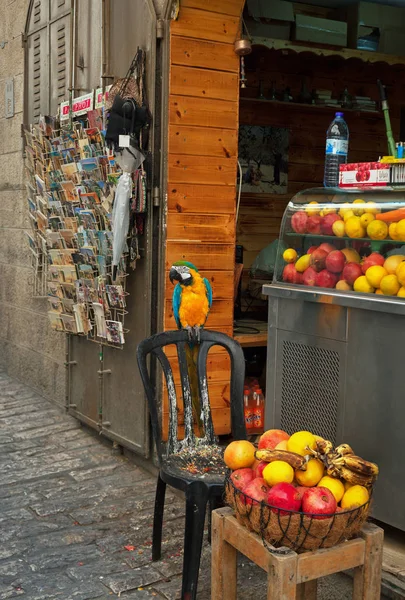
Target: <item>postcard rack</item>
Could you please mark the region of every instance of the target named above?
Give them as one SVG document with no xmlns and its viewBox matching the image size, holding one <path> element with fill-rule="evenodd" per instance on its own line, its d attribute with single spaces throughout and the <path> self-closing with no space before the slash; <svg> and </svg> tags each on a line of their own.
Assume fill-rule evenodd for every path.
<svg viewBox="0 0 405 600">
<path fill-rule="evenodd" d="M 146 210 L 146 202 L 140 208 L 135 197 L 132 203 L 130 235 L 113 280 L 112 255 L 113 240 L 111 223 L 114 192 L 121 173 L 114 156 L 107 150 L 101 130 L 100 115 L 94 111 L 67 130 L 60 129 L 56 118 L 41 117 L 40 123 L 25 131 L 28 208 L 32 227 L 28 239 L 34 272 L 33 294 L 37 297 L 47 297 L 49 322 L 54 330 L 81 336 L 99 344 L 122 348 L 126 331 L 124 323 L 127 306 L 126 280 L 129 262 L 134 263 L 138 257 L 137 227 L 142 226 L 141 213 Z M 135 191 L 140 174 L 135 172 L 133 176 Z"/>
</svg>

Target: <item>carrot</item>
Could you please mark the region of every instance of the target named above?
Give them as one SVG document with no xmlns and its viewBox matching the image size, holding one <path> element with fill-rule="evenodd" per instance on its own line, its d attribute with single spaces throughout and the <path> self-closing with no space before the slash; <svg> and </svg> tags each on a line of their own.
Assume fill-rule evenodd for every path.
<svg viewBox="0 0 405 600">
<path fill-rule="evenodd" d="M 396 222 L 400 220 L 405 219 L 405 208 L 401 208 L 399 209 L 393 210 L 383 213 L 376 214 L 376 219 L 385 222 Z"/>
</svg>

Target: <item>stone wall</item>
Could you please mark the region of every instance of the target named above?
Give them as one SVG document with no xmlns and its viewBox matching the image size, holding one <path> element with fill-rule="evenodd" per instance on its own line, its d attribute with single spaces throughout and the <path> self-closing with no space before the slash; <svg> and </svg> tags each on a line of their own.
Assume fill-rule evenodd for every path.
<svg viewBox="0 0 405 600">
<path fill-rule="evenodd" d="M 33 272 L 30 266 L 30 253 L 24 232 L 30 228 L 24 182 L 24 166 L 22 149 L 21 126 L 23 121 L 24 53 L 22 42 L 29 0 L 1 0 L 0 37 L 0 225 L 0 364 L 6 367 L 9 374 L 34 387 L 48 398 L 59 403 L 63 403 L 65 382 L 64 355 L 65 336 L 52 331 L 48 324 L 46 312 L 46 300 L 32 297 Z M 14 78 L 15 113 L 13 118 L 5 119 L 5 81 L 10 77 Z"/>
</svg>

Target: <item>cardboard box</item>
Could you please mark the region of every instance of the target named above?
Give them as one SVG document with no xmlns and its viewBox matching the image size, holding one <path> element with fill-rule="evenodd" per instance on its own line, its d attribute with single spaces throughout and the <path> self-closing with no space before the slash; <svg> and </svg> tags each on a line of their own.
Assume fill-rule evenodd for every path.
<svg viewBox="0 0 405 600">
<path fill-rule="evenodd" d="M 263 22 L 259 21 L 259 22 L 252 19 L 247 19 L 246 22 L 247 28 L 250 34 L 255 38 L 272 38 L 284 40 L 290 40 L 291 24 L 289 21 L 278 21 L 274 20 Z"/>
<path fill-rule="evenodd" d="M 342 21 L 338 21 L 297 14 L 295 20 L 294 38 L 296 41 L 311 42 L 327 45 L 338 46 L 347 46 L 347 23 Z"/>
<path fill-rule="evenodd" d="M 403 54 L 403 44 L 401 45 L 399 37 L 403 37 L 403 30 L 405 27 L 405 8 L 388 6 L 365 2 L 360 2 L 347 8 L 348 34 L 348 47 L 357 49 L 357 40 L 361 37 L 369 33 L 375 28 L 379 28 L 380 32 L 380 42 L 378 51 L 384 53 Z"/>
<path fill-rule="evenodd" d="M 390 185 L 390 165 L 376 162 L 372 163 L 360 163 L 344 164 L 340 165 L 339 180 L 339 188 L 376 187 L 384 187 Z"/>
<path fill-rule="evenodd" d="M 255 19 L 268 19 L 282 21 L 294 22 L 294 11 L 292 2 L 281 0 L 247 0 L 248 14 Z"/>
</svg>

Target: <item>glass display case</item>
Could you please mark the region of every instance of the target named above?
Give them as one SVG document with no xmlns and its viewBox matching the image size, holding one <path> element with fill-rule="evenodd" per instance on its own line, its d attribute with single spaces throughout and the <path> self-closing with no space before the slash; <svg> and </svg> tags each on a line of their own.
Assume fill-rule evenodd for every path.
<svg viewBox="0 0 405 600">
<path fill-rule="evenodd" d="M 405 298 L 405 191 L 388 188 L 368 190 L 346 190 L 321 188 L 308 190 L 297 194 L 289 203 L 285 211 L 281 225 L 279 250 L 274 275 L 274 283 L 325 288 L 334 293 L 378 294 L 391 297 Z"/>
</svg>

